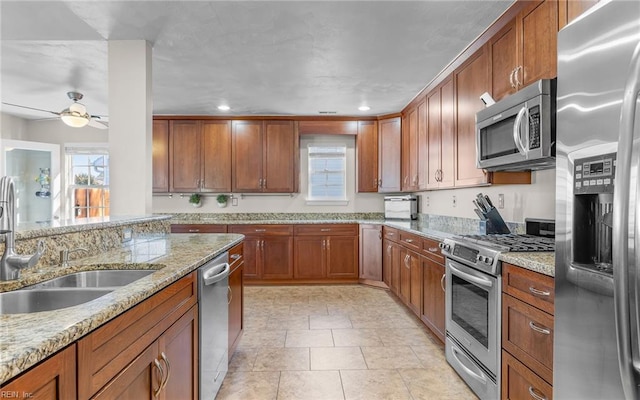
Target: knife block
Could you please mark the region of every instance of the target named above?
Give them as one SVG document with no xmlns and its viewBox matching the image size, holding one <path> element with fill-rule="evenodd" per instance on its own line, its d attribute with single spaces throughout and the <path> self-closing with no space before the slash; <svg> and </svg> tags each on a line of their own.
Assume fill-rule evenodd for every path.
<svg viewBox="0 0 640 400">
<path fill-rule="evenodd" d="M 486 234 L 509 234 L 511 233 L 508 227 L 499 213 L 496 208 L 492 208 L 492 209 L 485 213 L 484 214 L 486 218 Z"/>
</svg>

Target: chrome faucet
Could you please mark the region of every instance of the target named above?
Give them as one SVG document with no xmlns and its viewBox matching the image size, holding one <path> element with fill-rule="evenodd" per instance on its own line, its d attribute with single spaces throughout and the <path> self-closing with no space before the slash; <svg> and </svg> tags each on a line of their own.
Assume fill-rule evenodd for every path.
<svg viewBox="0 0 640 400">
<path fill-rule="evenodd" d="M 32 255 L 20 255 L 15 252 L 15 221 L 16 217 L 15 208 L 15 186 L 13 181 L 10 177 L 7 176 L 0 178 L 0 234 L 5 234 L 5 247 L 4 252 L 0 260 L 0 281 L 4 281 L 15 280 L 19 278 L 21 269 L 32 267 L 36 264 L 43 254 L 45 250 L 44 242 L 40 240 L 37 245 L 36 253 Z"/>
<path fill-rule="evenodd" d="M 87 252 L 89 251 L 85 248 L 76 248 L 74 249 L 68 250 L 70 249 L 64 249 L 60 251 L 60 265 L 64 267 L 68 266 L 69 260 L 69 254 L 81 251 Z"/>
</svg>

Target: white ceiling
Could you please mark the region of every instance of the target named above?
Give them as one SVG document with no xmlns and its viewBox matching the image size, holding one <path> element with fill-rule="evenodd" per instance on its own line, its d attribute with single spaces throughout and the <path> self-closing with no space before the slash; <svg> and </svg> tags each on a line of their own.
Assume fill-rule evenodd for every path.
<svg viewBox="0 0 640 400">
<path fill-rule="evenodd" d="M 216 107 L 223 102 L 231 107 L 230 115 L 318 115 L 319 111 L 336 111 L 338 115 L 378 115 L 400 111 L 440 71 L 511 4 L 511 0 L 471 1 L 96 1 L 0 1 L 1 27 L 1 93 L 1 101 L 59 112 L 70 104 L 65 92 L 73 90 L 85 94 L 83 102 L 91 114 L 108 115 L 107 40 L 144 39 L 153 44 L 153 114 L 222 115 Z M 27 118 L 43 118 L 47 114 L 3 106 L 1 111 Z M 364 103 L 372 109 L 363 113 L 356 108 Z"/>
</svg>

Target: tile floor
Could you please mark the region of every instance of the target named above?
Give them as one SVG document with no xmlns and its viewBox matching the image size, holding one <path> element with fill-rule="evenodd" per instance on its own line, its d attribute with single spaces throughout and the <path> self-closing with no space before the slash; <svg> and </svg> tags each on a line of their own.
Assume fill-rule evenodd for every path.
<svg viewBox="0 0 640 400">
<path fill-rule="evenodd" d="M 358 285 L 337 285 L 332 286 L 245 287 L 245 331 L 216 400 L 238 399 L 243 400 L 321 400 L 430 399 L 477 399 L 446 361 L 443 347 L 413 315 L 384 290 Z"/>
</svg>

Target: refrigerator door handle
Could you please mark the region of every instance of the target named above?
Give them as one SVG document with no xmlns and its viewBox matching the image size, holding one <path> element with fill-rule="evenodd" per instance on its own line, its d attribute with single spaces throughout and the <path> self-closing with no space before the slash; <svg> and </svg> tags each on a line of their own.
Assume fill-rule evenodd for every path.
<svg viewBox="0 0 640 400">
<path fill-rule="evenodd" d="M 528 112 L 528 107 L 527 109 L 526 103 L 519 111 L 516 118 L 513 128 L 513 139 L 517 149 L 521 155 L 527 156 L 527 154 L 523 145 L 521 137 L 521 130 L 522 120 Z M 528 122 L 527 125 L 528 127 Z"/>
<path fill-rule="evenodd" d="M 632 341 L 638 341 L 638 328 L 631 325 L 631 310 L 629 290 L 629 261 L 633 262 L 635 267 L 635 260 L 629 260 L 628 237 L 629 200 L 631 179 L 631 164 L 633 157 L 634 128 L 636 108 L 636 101 L 640 92 L 640 42 L 634 50 L 627 77 L 621 110 L 614 195 L 612 255 L 614 278 L 614 297 L 618 358 L 623 390 L 627 399 L 633 399 L 638 397 L 638 383 L 636 379 L 639 370 L 634 364 Z M 635 210 L 635 240 L 638 241 L 638 212 Z M 636 294 L 639 287 L 640 282 L 636 282 Z"/>
</svg>

